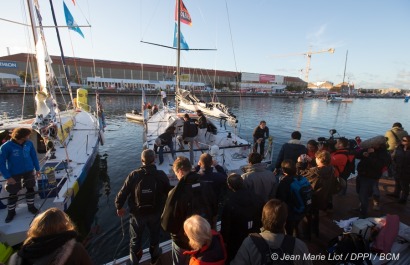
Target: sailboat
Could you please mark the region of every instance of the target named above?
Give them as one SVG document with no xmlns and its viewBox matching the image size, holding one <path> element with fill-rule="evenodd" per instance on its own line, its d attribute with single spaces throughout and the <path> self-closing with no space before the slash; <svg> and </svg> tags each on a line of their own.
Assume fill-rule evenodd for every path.
<svg viewBox="0 0 410 265">
<path fill-rule="evenodd" d="M 218 101 L 214 101 L 215 93 L 212 98 L 212 101 L 206 102 L 197 98 L 194 94 L 187 90 L 180 88 L 176 95 L 178 102 L 180 108 L 188 110 L 193 111 L 201 110 L 205 115 L 214 117 L 228 122 L 229 125 L 234 126 L 239 122 L 237 118 L 226 105 Z"/>
<path fill-rule="evenodd" d="M 250 143 L 238 135 L 236 127 L 216 126 L 208 117 L 208 129 L 204 139 L 198 139 L 191 151 L 186 145 L 178 146 L 177 137 L 174 137 L 174 144 L 177 156 L 193 157 L 192 165 L 196 165 L 202 153 L 208 153 L 212 155 L 215 160 L 229 172 L 240 172 L 241 168 L 247 164 L 247 157 L 251 149 Z M 185 113 L 179 111 L 181 102 L 176 95 L 174 108 L 169 106 L 163 108 L 145 120 L 145 139 L 144 148 L 153 149 L 156 138 L 170 127 L 176 127 L 175 132 L 176 136 L 182 136 L 184 122 L 183 117 Z M 180 66 L 181 44 L 181 21 L 180 19 L 181 11 L 178 9 L 177 32 L 176 50 L 177 54 L 176 77 L 176 94 L 182 95 L 185 91 L 180 89 Z M 160 164 L 157 160 L 157 169 L 163 170 L 169 177 L 172 184 L 176 184 L 177 180 L 172 169 L 172 164 L 174 160 L 170 151 L 164 151 L 164 163 Z M 188 113 L 191 120 L 196 120 L 198 117 L 196 113 Z M 176 4 L 179 9 L 181 4 Z M 176 1 L 181 2 L 181 0 Z"/>
<path fill-rule="evenodd" d="M 88 92 L 84 89 L 78 89 L 76 99 L 70 94 L 72 104 L 65 111 L 60 109 L 53 86 L 54 74 L 51 65 L 51 60 L 47 50 L 38 1 L 27 0 L 27 6 L 29 11 L 36 50 L 37 69 L 40 86 L 35 95 L 36 107 L 35 118 L 15 121 L 5 122 L 0 126 L 0 130 L 5 132 L 5 136 L 15 128 L 30 128 L 33 132 L 30 137 L 36 149 L 40 164 L 41 178 L 37 182 L 35 205 L 41 212 L 52 207 L 56 207 L 62 210 L 67 210 L 87 177 L 88 173 L 98 154 L 99 146 L 104 140 L 103 130 L 104 116 L 98 93 L 96 100 L 96 108 L 92 109 L 87 100 Z M 21 243 L 26 237 L 26 233 L 34 216 L 28 212 L 24 198 L 25 191 L 23 189 L 19 195 L 19 203 L 16 208 L 16 215 L 11 223 L 4 223 L 7 213 L 7 193 L 4 188 L 0 186 L 1 190 L 0 197 L 0 222 L 0 242 L 13 246 Z M 57 24 L 55 25 L 62 55 L 62 60 L 64 65 L 64 58 L 59 37 Z M 51 10 L 54 17 L 54 10 L 52 5 Z"/>
<path fill-rule="evenodd" d="M 209 153 L 217 163 L 223 167 L 229 173 L 242 173 L 242 168 L 248 164 L 247 158 L 251 150 L 251 144 L 247 141 L 236 134 L 236 127 L 226 129 L 225 126 L 216 127 L 209 118 L 207 119 L 208 127 L 204 142 L 197 142 L 193 149 L 189 150 L 185 145 L 175 149 L 177 156 L 184 156 L 190 158 L 193 152 L 193 161 L 190 162 L 195 167 L 202 153 Z M 147 110 L 145 110 L 144 117 L 144 140 L 143 149 L 153 149 L 157 137 L 166 131 L 169 127 L 173 126 L 176 128 L 175 132 L 176 136 L 182 135 L 184 122 L 183 117 L 186 113 L 179 112 L 180 107 L 178 98 L 176 97 L 175 107 L 164 107 L 148 118 Z M 178 16 L 177 25 L 177 47 L 176 84 L 176 94 L 180 93 L 180 75 L 181 31 L 180 27 L 181 21 L 181 4 L 182 0 L 177 0 L 177 12 Z M 161 165 L 157 160 L 156 165 L 157 169 L 162 170 L 166 173 L 173 187 L 179 182 L 172 169 L 174 158 L 169 150 L 164 149 L 164 161 Z M 171 250 L 171 239 L 159 244 L 165 254 Z M 128 264 L 129 257 L 125 256 L 108 264 Z M 149 248 L 143 250 L 143 254 L 140 263 L 150 259 Z M 199 117 L 194 113 L 188 113 L 191 120 L 195 120 Z M 179 144 L 175 136 L 173 142 L 175 147 Z M 142 104 L 144 105 L 145 96 L 142 96 Z M 268 160 L 272 160 L 269 156 Z"/>
</svg>

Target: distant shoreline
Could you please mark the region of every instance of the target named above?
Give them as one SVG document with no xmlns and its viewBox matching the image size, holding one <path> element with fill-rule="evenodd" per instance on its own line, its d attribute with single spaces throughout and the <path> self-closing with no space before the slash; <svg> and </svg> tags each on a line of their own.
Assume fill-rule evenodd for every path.
<svg viewBox="0 0 410 265">
<path fill-rule="evenodd" d="M 261 97 L 284 98 L 302 98 L 306 99 L 313 98 L 324 98 L 328 95 L 324 94 L 303 94 L 281 93 L 272 93 L 274 94 L 266 93 L 249 93 L 227 92 L 216 92 L 217 97 L 255 97 L 257 98 Z M 342 97 L 349 98 L 381 98 L 404 99 L 403 95 L 398 96 L 380 95 L 373 95 L 375 94 L 368 95 L 365 94 L 361 95 L 346 95 Z M 142 94 L 140 91 L 136 92 L 120 92 L 114 91 L 112 92 L 102 91 L 97 92 L 102 96 L 114 96 L 112 95 L 121 96 L 141 96 Z M 27 94 L 31 94 L 34 92 L 30 91 L 23 92 L 21 91 L 12 91 L 0 91 L 0 95 Z M 198 92 L 195 96 L 203 96 L 212 97 L 212 94 L 208 92 Z M 159 96 L 159 92 L 154 93 L 147 91 L 145 96 Z M 168 92 L 167 95 L 172 97 L 176 94 Z M 96 93 L 92 91 L 89 91 L 89 95 L 95 95 Z M 69 94 L 66 90 L 62 94 L 67 95 Z"/>
</svg>

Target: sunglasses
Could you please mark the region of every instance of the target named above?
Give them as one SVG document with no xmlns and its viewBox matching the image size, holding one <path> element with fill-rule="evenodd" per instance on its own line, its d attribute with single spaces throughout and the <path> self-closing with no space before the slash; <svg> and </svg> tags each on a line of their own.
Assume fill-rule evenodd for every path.
<svg viewBox="0 0 410 265">
<path fill-rule="evenodd" d="M 408 142 L 408 140 L 406 139 L 402 139 L 402 142 Z"/>
</svg>

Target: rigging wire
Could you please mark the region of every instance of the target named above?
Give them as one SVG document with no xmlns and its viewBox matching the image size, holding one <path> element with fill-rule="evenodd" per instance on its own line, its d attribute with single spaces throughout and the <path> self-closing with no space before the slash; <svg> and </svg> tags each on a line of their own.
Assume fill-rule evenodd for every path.
<svg viewBox="0 0 410 265">
<path fill-rule="evenodd" d="M 123 220 L 123 217 L 120 217 L 121 223 L 121 228 L 122 236 L 121 240 L 117 246 L 117 247 L 114 253 L 113 260 L 113 264 L 116 264 L 116 256 L 119 249 L 125 237 L 125 232 Z"/>
<path fill-rule="evenodd" d="M 23 100 L 21 112 L 21 118 L 23 121 L 24 115 L 25 99 L 27 83 L 27 74 L 26 75 L 25 73 L 24 79 L 24 83 Z M 27 55 L 26 67 L 25 72 L 27 73 L 28 66 L 29 64 L 29 58 Z"/>
</svg>

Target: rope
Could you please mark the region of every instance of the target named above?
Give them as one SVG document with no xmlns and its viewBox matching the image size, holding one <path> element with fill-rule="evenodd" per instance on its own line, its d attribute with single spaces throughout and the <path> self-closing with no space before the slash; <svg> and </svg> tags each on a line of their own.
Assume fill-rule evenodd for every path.
<svg viewBox="0 0 410 265">
<path fill-rule="evenodd" d="M 116 256 L 120 246 L 121 246 L 122 243 L 125 237 L 125 233 L 123 221 L 123 218 L 122 217 L 120 218 L 121 222 L 121 226 L 122 236 L 121 240 L 117 246 L 117 247 L 114 253 L 113 260 L 113 264 L 115 265 L 116 263 Z"/>
</svg>

